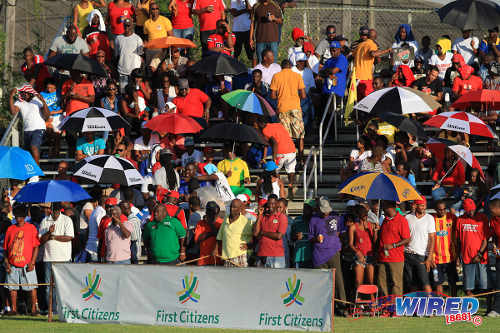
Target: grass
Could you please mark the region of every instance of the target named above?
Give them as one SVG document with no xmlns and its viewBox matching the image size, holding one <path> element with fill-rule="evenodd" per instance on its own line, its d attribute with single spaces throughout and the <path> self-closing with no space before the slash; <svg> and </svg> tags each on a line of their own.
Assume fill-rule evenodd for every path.
<svg viewBox="0 0 500 333">
<path fill-rule="evenodd" d="M 157 332 L 168 333 L 172 332 L 181 333 L 214 333 L 218 332 L 225 333 L 264 332 L 297 332 L 295 331 L 258 331 L 226 329 L 227 330 L 215 329 L 184 328 L 157 326 L 125 325 L 107 324 L 70 324 L 59 322 L 48 323 L 44 317 L 36 318 L 19 316 L 7 319 L 4 318 L 0 319 L 0 333 L 68 333 L 72 332 L 77 333 L 91 332 L 95 333 L 99 332 L 114 333 L 122 332 L 131 333 L 142 333 Z M 370 333 L 382 332 L 386 333 L 391 332 L 423 332 L 427 333 L 436 332 L 498 332 L 500 325 L 500 319 L 495 319 L 483 317 L 483 322 L 481 326 L 475 328 L 471 323 L 458 323 L 447 326 L 443 317 L 427 318 L 371 318 L 365 317 L 357 320 L 346 318 L 340 318 L 336 317 L 334 327 L 336 332 L 347 332 L 351 333 L 360 332 L 366 332 L 368 328 Z"/>
</svg>

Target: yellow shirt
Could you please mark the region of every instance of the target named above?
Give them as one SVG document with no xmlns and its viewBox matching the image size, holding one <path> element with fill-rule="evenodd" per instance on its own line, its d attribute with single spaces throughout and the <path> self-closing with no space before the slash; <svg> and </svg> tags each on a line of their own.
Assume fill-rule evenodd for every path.
<svg viewBox="0 0 500 333">
<path fill-rule="evenodd" d="M 378 127 L 377 134 L 386 136 L 390 144 L 394 143 L 394 136 L 397 130 L 398 129 L 394 126 L 386 122 L 382 122 L 378 124 Z"/>
<path fill-rule="evenodd" d="M 78 14 L 78 27 L 81 33 L 83 33 L 83 31 L 88 25 L 87 16 L 95 9 L 90 1 L 88 3 L 88 7 L 86 8 L 82 8 L 78 3 L 76 6 Z"/>
<path fill-rule="evenodd" d="M 247 254 L 247 250 L 242 250 L 240 247 L 242 243 L 251 243 L 253 238 L 253 225 L 245 216 L 241 215 L 236 221 L 229 223 L 229 216 L 226 217 L 219 230 L 217 236 L 217 240 L 222 241 L 222 257 L 230 259 L 233 258 L 238 257 L 244 254 Z"/>
<path fill-rule="evenodd" d="M 374 41 L 368 38 L 367 40 L 359 44 L 354 51 L 354 64 L 356 72 L 356 78 L 359 80 L 373 80 L 373 71 L 374 57 L 369 53 L 372 51 L 377 51 L 378 48 Z"/>
<path fill-rule="evenodd" d="M 230 186 L 237 186 L 237 187 L 241 186 L 245 178 L 250 178 L 249 170 L 247 163 L 239 158 L 232 160 L 224 159 L 217 164 L 217 169 L 225 175 L 231 170 L 231 176 L 229 177 L 226 176 Z"/>
<path fill-rule="evenodd" d="M 160 15 L 155 22 L 151 18 L 145 21 L 144 26 L 144 33 L 148 35 L 148 39 L 149 41 L 160 38 L 164 38 L 168 37 L 167 32 L 173 29 L 172 25 L 169 19 L 165 17 Z"/>
<path fill-rule="evenodd" d="M 300 99 L 298 91 L 305 88 L 305 86 L 301 75 L 292 71 L 291 69 L 287 68 L 280 72 L 275 74 L 272 79 L 270 89 L 277 92 L 278 108 L 279 113 L 283 112 L 287 112 L 293 110 L 301 110 L 300 103 Z"/>
<path fill-rule="evenodd" d="M 149 0 L 144 3 L 143 4 L 140 0 L 137 2 L 136 13 L 136 25 L 139 26 L 144 26 L 144 24 L 148 18 L 149 16 L 149 7 L 152 1 L 150 0 Z"/>
</svg>

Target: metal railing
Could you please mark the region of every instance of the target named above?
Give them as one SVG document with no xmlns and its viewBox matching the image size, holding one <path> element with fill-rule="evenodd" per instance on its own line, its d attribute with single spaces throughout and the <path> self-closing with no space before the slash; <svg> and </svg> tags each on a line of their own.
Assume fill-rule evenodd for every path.
<svg viewBox="0 0 500 333">
<path fill-rule="evenodd" d="M 310 198 L 317 197 L 318 193 L 318 172 L 317 157 L 318 151 L 316 147 L 312 146 L 309 153 L 304 165 L 303 174 L 303 183 L 304 201 Z M 311 196 L 309 196 L 309 187 L 311 182 L 314 177 L 314 194 Z M 310 171 L 309 176 L 308 173 L 309 165 L 311 162 L 312 158 L 312 167 Z"/>
<path fill-rule="evenodd" d="M 20 144 L 20 133 L 18 129 L 18 125 L 20 117 L 19 113 L 16 113 L 13 118 L 10 122 L 8 127 L 5 132 L 0 142 L 0 145 L 5 146 L 19 146 Z"/>
<path fill-rule="evenodd" d="M 336 94 L 330 94 L 329 98 L 325 108 L 323 114 L 319 127 L 319 168 L 320 180 L 322 180 L 323 174 L 323 147 L 327 137 L 333 120 L 335 119 L 336 124 Z M 323 135 L 323 130 L 324 124 L 332 103 L 333 100 L 333 109 L 331 113 L 325 133 Z M 336 141 L 337 137 L 337 129 L 335 125 L 335 131 L 334 135 Z"/>
</svg>

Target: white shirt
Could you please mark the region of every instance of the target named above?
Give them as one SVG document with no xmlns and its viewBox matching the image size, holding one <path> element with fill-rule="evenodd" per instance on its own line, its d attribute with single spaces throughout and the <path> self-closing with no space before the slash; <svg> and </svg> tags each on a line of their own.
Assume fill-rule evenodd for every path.
<svg viewBox="0 0 500 333">
<path fill-rule="evenodd" d="M 372 156 L 372 151 L 370 150 L 366 150 L 362 153 L 360 154 L 359 150 L 355 149 L 354 149 L 351 151 L 350 158 L 354 159 L 353 160 L 354 166 L 354 170 L 358 170 L 360 165 L 362 161 Z"/>
<path fill-rule="evenodd" d="M 292 71 L 301 75 L 303 79 L 306 90 L 306 93 L 308 93 L 310 89 L 316 86 L 315 80 L 314 79 L 314 75 L 311 69 L 306 67 L 304 70 L 300 71 L 296 66 L 292 66 Z"/>
<path fill-rule="evenodd" d="M 295 47 L 297 46 L 293 46 L 288 49 L 288 58 L 292 65 L 293 66 L 297 65 L 296 64 L 296 54 L 301 53 L 303 53 L 303 47 L 301 46 Z"/>
<path fill-rule="evenodd" d="M 140 151 L 145 151 L 143 150 L 149 151 L 151 150 L 153 146 L 160 143 L 160 139 L 159 139 L 158 135 L 153 133 L 150 137 L 148 144 L 145 144 L 144 141 L 143 136 L 137 138 L 134 142 L 133 150 Z"/>
<path fill-rule="evenodd" d="M 48 240 L 44 245 L 43 262 L 66 262 L 71 260 L 72 246 L 72 241 L 62 242 L 55 240 Z M 40 225 L 40 232 L 39 230 L 40 237 L 47 233 L 52 225 L 55 225 L 54 231 L 51 235 L 58 236 L 67 236 L 74 237 L 74 233 L 73 224 L 71 218 L 62 214 L 61 213 L 55 222 L 51 215 L 48 216 L 43 219 Z"/>
<path fill-rule="evenodd" d="M 235 197 L 232 191 L 225 175 L 221 172 L 216 172 L 215 174 L 218 178 L 218 179 L 215 183 L 215 187 L 218 194 L 222 201 L 226 202 L 231 201 L 235 199 Z"/>
<path fill-rule="evenodd" d="M 464 60 L 468 65 L 472 65 L 474 62 L 475 57 L 474 50 L 471 45 L 471 42 L 474 41 L 474 47 L 476 50 L 479 46 L 479 41 L 477 37 L 470 37 L 466 39 L 462 37 L 456 39 L 453 43 L 452 50 L 457 52 L 461 54 L 463 56 Z"/>
<path fill-rule="evenodd" d="M 452 58 L 453 54 L 448 52 L 445 55 L 445 56 L 444 60 L 442 60 L 435 54 L 430 58 L 429 63 L 431 65 L 437 66 L 439 70 L 439 78 L 444 79 L 446 71 L 452 64 Z"/>
<path fill-rule="evenodd" d="M 94 207 L 92 203 L 91 202 L 87 202 L 82 208 L 80 215 L 80 229 L 87 229 L 88 227 L 88 222 L 89 222 L 86 216 L 85 215 L 85 211 L 88 210 L 93 211 L 94 209 Z"/>
<path fill-rule="evenodd" d="M 14 105 L 18 107 L 20 111 L 23 121 L 24 131 L 45 130 L 46 128 L 45 121 L 42 116 L 42 112 L 43 104 L 36 96 L 30 102 L 24 101 L 16 101 Z"/>
<path fill-rule="evenodd" d="M 262 71 L 262 81 L 268 84 L 269 85 L 271 85 L 271 82 L 274 75 L 275 74 L 281 71 L 281 67 L 280 65 L 276 63 L 272 63 L 269 67 L 266 67 L 261 64 L 258 64 L 253 70 L 258 69 Z"/>
<path fill-rule="evenodd" d="M 191 162 L 197 163 L 201 163 L 203 159 L 203 153 L 195 149 L 191 155 L 190 156 L 188 152 L 183 153 L 181 157 L 181 163 L 182 167 L 184 167 L 189 163 L 193 163 Z"/>
<path fill-rule="evenodd" d="M 410 242 L 406 247 L 406 250 L 417 253 L 418 255 L 425 256 L 427 251 L 428 239 L 428 235 L 436 232 L 435 227 L 435 221 L 433 217 L 429 214 L 425 214 L 422 218 L 418 219 L 414 214 L 410 214 L 405 216 L 408 222 L 411 237 Z"/>
<path fill-rule="evenodd" d="M 311 54 L 308 59 L 309 68 L 314 72 L 312 73 L 318 74 L 319 70 L 319 65 L 320 63 L 318 59 L 315 54 Z"/>
<path fill-rule="evenodd" d="M 97 236 L 98 232 L 98 228 L 100 224 L 102 218 L 106 215 L 106 211 L 103 207 L 98 205 L 92 212 L 89 218 L 88 229 L 88 237 L 85 249 L 90 253 L 97 254 L 98 250 L 98 240 Z"/>
<path fill-rule="evenodd" d="M 124 75 L 130 75 L 133 69 L 141 67 L 141 56 L 143 53 L 143 42 L 141 38 L 134 33 L 129 36 L 120 35 L 116 37 L 115 42 L 115 54 L 119 59 L 117 69 L 119 74 Z"/>
<path fill-rule="evenodd" d="M 242 32 L 249 31 L 251 23 L 250 18 L 250 13 L 247 12 L 238 16 L 233 17 L 233 26 L 232 28 L 233 32 Z M 256 4 L 257 0 L 231 0 L 231 8 L 238 10 L 246 9 L 246 1 L 251 8 Z"/>
</svg>

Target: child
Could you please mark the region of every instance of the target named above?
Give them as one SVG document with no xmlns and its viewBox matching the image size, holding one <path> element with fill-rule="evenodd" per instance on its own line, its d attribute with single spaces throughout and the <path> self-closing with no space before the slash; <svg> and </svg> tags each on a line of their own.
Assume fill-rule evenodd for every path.
<svg viewBox="0 0 500 333">
<path fill-rule="evenodd" d="M 60 124 L 64 117 L 64 112 L 61 107 L 61 96 L 59 91 L 57 91 L 56 81 L 52 78 L 47 78 L 45 81 L 45 91 L 41 92 L 41 95 L 44 99 L 48 107 L 50 112 L 50 117 L 46 120 L 47 135 L 48 139 L 54 143 L 50 145 L 50 153 L 49 153 L 52 158 L 59 156 L 60 140 L 60 135 L 61 131 L 57 128 Z"/>
</svg>

